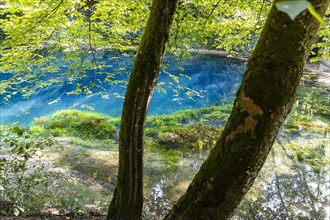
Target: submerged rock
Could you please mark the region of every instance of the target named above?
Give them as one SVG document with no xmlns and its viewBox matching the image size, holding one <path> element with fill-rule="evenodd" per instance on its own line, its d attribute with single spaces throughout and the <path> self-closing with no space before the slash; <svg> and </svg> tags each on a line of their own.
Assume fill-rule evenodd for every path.
<svg viewBox="0 0 330 220">
<path fill-rule="evenodd" d="M 216 141 L 220 134 L 220 129 L 202 124 L 203 123 L 195 123 L 195 124 L 173 128 L 173 131 L 162 132 L 158 134 L 158 142 L 162 145 L 164 145 L 172 149 L 179 149 L 183 150 L 188 149 L 200 151 L 211 149 L 215 145 Z"/>
</svg>

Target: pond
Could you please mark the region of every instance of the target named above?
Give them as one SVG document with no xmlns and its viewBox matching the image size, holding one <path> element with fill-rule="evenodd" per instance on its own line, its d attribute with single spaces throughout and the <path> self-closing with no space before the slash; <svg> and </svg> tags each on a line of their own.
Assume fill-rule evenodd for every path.
<svg viewBox="0 0 330 220">
<path fill-rule="evenodd" d="M 133 58 L 111 53 L 101 53 L 97 62 L 105 67 L 104 68 L 95 70 L 88 69 L 83 73 L 79 73 L 75 79 L 71 79 L 67 72 L 70 71 L 70 64 L 66 63 L 60 63 L 57 65 L 63 65 L 61 73 L 53 74 L 49 73 L 48 76 L 42 79 L 46 81 L 60 79 L 59 83 L 43 87 L 36 86 L 32 95 L 27 99 L 18 94 L 7 101 L 3 101 L 4 95 L 0 97 L 2 101 L 1 110 L 1 116 L 2 122 L 17 122 L 27 125 L 32 122 L 33 118 L 43 115 L 50 114 L 58 110 L 71 108 L 78 109 L 90 110 L 112 116 L 120 116 L 126 84 L 131 67 Z M 219 58 L 219 56 L 205 55 L 195 55 L 190 58 L 186 58 L 182 60 L 177 60 L 173 57 L 169 57 L 165 58 L 161 73 L 158 82 L 158 86 L 156 89 L 149 108 L 149 115 L 169 114 L 179 110 L 197 108 L 218 104 L 224 101 L 228 102 L 233 99 L 240 82 L 245 66 L 245 62 L 241 60 L 226 58 Z M 82 88 L 88 86 L 95 91 L 93 94 L 68 94 L 76 89 L 77 83 Z M 92 88 L 90 86 L 92 82 L 105 88 L 105 90 Z M 112 81 L 107 83 L 110 74 Z M 113 77 L 112 74 L 118 74 Z"/>
<path fill-rule="evenodd" d="M 241 60 L 209 55 L 193 55 L 192 57 L 179 60 L 167 56 L 151 104 L 146 126 L 145 149 L 145 213 L 149 219 L 160 219 L 186 190 L 191 180 L 205 159 L 225 124 L 230 113 L 235 94 L 242 78 L 246 63 Z M 39 137 L 56 136 L 61 146 L 48 151 L 49 156 L 60 159 L 54 160 L 57 165 L 69 167 L 99 181 L 115 185 L 116 178 L 118 153 L 117 144 L 119 119 L 126 83 L 131 66 L 132 58 L 118 54 L 100 53 L 97 62 L 103 65 L 102 69 L 91 69 L 73 78 L 69 74 L 72 64 L 61 62 L 63 75 L 47 74 L 44 80 L 61 79 L 55 84 L 37 88 L 27 100 L 18 94 L 1 105 L 1 123 L 17 122 L 29 129 L 32 134 Z M 233 219 L 325 219 L 330 216 L 329 166 L 330 96 L 329 73 L 318 73 L 314 70 L 305 73 L 295 106 L 277 138 L 271 153 L 253 186 L 236 211 Z M 82 130 L 88 128 L 81 126 L 93 117 L 109 122 L 113 136 L 103 139 L 98 132 L 98 140 L 90 138 L 95 134 Z M 86 113 L 73 110 L 82 110 L 102 113 L 102 115 L 91 116 Z M 85 117 L 83 123 L 74 118 L 76 114 Z M 87 86 L 86 92 L 77 93 L 77 83 L 82 91 Z M 70 108 L 70 111 L 58 111 Z M 92 81 L 97 86 L 90 86 Z M 112 131 L 111 126 L 115 127 Z"/>
</svg>

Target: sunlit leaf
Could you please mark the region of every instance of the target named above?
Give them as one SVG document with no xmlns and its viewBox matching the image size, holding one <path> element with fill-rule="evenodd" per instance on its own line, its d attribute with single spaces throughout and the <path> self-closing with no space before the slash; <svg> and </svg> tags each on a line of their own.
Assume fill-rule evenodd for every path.
<svg viewBox="0 0 330 220">
<path fill-rule="evenodd" d="M 321 17 L 316 11 L 314 7 L 311 5 L 309 7 L 308 5 L 308 9 L 311 14 L 322 24 L 326 23 L 325 22 Z"/>
</svg>

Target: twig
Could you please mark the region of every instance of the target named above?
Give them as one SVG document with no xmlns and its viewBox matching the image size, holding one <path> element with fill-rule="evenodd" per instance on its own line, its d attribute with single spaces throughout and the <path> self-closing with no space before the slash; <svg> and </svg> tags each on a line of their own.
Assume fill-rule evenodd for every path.
<svg viewBox="0 0 330 220">
<path fill-rule="evenodd" d="M 219 0 L 212 9 L 208 16 L 206 18 L 203 28 L 204 29 L 209 19 L 212 15 L 217 7 L 219 7 L 220 3 L 222 0 Z M 226 1 L 226 0 L 223 2 L 225 3 Z"/>
<path fill-rule="evenodd" d="M 29 29 L 23 34 L 24 36 L 31 31 L 36 28 L 38 24 L 39 24 L 48 17 L 55 13 L 59 8 L 63 2 L 65 0 L 61 0 L 57 6 L 50 11 L 51 12 L 42 16 L 39 16 L 37 19 L 37 21 L 34 26 L 33 26 Z M 50 7 L 51 6 L 47 7 L 50 8 Z"/>
</svg>

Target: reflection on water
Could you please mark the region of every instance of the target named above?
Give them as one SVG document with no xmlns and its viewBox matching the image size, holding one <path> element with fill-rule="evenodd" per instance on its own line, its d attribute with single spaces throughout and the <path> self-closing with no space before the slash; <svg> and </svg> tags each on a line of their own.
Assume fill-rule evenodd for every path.
<svg viewBox="0 0 330 220">
<path fill-rule="evenodd" d="M 165 215 L 170 209 L 176 200 L 178 200 L 180 197 L 188 187 L 192 179 L 199 169 L 204 160 L 206 159 L 208 152 L 204 152 L 202 153 L 182 153 L 178 162 L 175 170 L 169 169 L 165 164 L 161 164 L 157 161 L 152 162 L 148 161 L 145 165 L 145 205 L 144 209 L 152 216 L 156 216 L 161 217 Z M 153 164 L 158 162 L 157 166 Z M 146 156 L 148 158 L 148 152 Z"/>
</svg>

